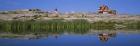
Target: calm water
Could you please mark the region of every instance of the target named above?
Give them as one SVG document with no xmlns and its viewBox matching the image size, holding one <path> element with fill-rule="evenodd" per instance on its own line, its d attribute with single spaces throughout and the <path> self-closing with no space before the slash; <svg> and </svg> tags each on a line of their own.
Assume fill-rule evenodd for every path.
<svg viewBox="0 0 140 46">
<path fill-rule="evenodd" d="M 22 39 L 10 38 L 0 38 L 0 46 L 140 46 L 140 35 L 139 31 L 123 31 L 119 32 L 121 31 L 104 32 L 100 31 L 102 32 L 98 31 L 100 32 L 96 31 L 90 31 L 90 32 L 82 34 L 69 32 L 70 33 L 64 32 L 66 33 L 56 34 L 58 33 L 43 35 L 45 36 L 33 39 L 23 39 L 21 38 Z"/>
</svg>

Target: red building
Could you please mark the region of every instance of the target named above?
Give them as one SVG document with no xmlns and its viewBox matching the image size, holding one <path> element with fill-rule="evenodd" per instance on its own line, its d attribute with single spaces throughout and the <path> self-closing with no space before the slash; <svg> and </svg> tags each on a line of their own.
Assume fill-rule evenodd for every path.
<svg viewBox="0 0 140 46">
<path fill-rule="evenodd" d="M 113 15 L 116 15 L 116 10 L 113 10 L 109 9 L 109 7 L 105 5 L 103 5 L 99 7 L 98 12 L 100 14 L 104 14 L 105 13 Z"/>
</svg>

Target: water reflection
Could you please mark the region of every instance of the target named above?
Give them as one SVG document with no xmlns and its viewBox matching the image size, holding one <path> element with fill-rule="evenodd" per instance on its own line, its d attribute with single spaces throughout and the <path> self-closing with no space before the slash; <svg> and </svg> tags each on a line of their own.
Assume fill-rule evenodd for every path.
<svg viewBox="0 0 140 46">
<path fill-rule="evenodd" d="M 99 40 L 103 42 L 107 42 L 109 39 L 114 38 L 116 37 L 118 32 L 115 30 L 113 30 L 109 31 L 111 30 L 105 31 L 106 30 L 101 31 L 97 30 L 50 30 L 46 31 L 41 31 L 35 32 L 37 31 L 33 32 L 16 32 L 6 33 L 6 35 L 0 34 L 0 38 L 10 38 L 8 39 L 12 38 L 21 39 L 31 40 L 44 38 L 48 38 L 50 36 L 56 39 L 57 39 L 62 35 L 66 34 L 71 35 L 71 34 L 74 35 L 72 34 L 78 35 L 76 34 L 82 35 L 86 35 L 90 33 L 93 34 L 98 37 Z M 7 34 L 8 34 L 8 35 L 7 36 Z M 95 35 L 96 34 L 98 35 Z M 13 35 L 13 36 L 12 37 L 12 35 Z"/>
<path fill-rule="evenodd" d="M 105 42 L 107 42 L 110 38 L 115 37 L 116 37 L 117 33 L 118 32 L 112 32 L 110 33 L 102 33 L 98 34 L 98 36 L 100 40 L 100 41 Z"/>
<path fill-rule="evenodd" d="M 132 44 L 135 45 L 140 45 L 139 42 L 140 44 L 140 40 L 135 41 L 137 40 L 135 39 L 140 39 L 140 33 L 136 34 L 129 33 L 125 33 L 129 35 L 124 35 L 124 33 L 120 34 L 120 31 L 112 30 L 113 31 L 107 30 L 108 31 L 104 30 L 103 31 L 95 30 L 88 30 L 82 31 L 84 30 L 76 30 L 66 31 L 60 30 L 61 31 L 56 30 L 58 31 L 53 30 L 55 31 L 50 31 L 36 32 L 28 33 L 30 32 L 26 33 L 28 32 L 22 34 L 20 33 L 21 34 L 17 33 L 9 33 L 9 35 L 10 35 L 18 36 L 16 37 L 13 39 L 12 40 L 13 36 L 11 39 L 11 36 L 10 37 L 9 39 L 0 38 L 0 46 L 9 46 L 13 45 L 18 46 L 25 46 L 23 45 L 28 46 L 132 46 Z M 125 30 L 124 32 L 129 32 Z M 0 35 L 2 36 L 1 32 Z M 7 36 L 6 34 L 5 36 Z M 10 40 L 10 44 L 9 42 Z"/>
<path fill-rule="evenodd" d="M 32 32 L 32 33 L 29 33 L 29 32 L 28 33 L 20 34 L 20 33 L 10 33 L 9 35 L 13 35 L 13 34 L 16 34 L 17 35 L 17 37 L 13 37 L 11 36 L 10 37 L 6 35 L 4 37 L 2 36 L 2 37 L 0 36 L 1 38 L 3 37 L 3 38 L 9 38 L 10 39 L 11 37 L 17 39 L 35 40 L 35 39 L 48 38 L 50 36 L 53 37 L 53 38 L 58 39 L 61 35 L 68 34 L 68 35 L 74 34 L 76 35 L 79 34 L 79 35 L 86 35 L 90 33 L 94 34 L 95 36 L 97 36 L 99 40 L 103 42 L 107 42 L 108 40 L 114 37 L 115 38 L 117 34 L 117 32 L 116 31 L 106 32 L 105 33 L 103 32 L 103 33 L 99 32 L 98 33 L 95 31 L 95 32 L 91 32 L 91 30 L 87 30 L 85 31 L 85 30 L 78 30 L 76 31 L 76 30 L 72 30 L 72 31 L 63 31 L 63 30 L 59 31 L 58 30 L 57 31 L 42 31 L 42 32 Z M 93 29 L 92 31 L 94 31 Z M 96 33 L 97 35 L 95 35 Z M 7 34 L 8 34 L 8 33 Z"/>
</svg>

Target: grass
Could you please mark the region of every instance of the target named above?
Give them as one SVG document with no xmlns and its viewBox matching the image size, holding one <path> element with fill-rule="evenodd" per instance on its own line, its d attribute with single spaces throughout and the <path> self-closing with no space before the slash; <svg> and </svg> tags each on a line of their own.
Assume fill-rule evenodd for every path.
<svg viewBox="0 0 140 46">
<path fill-rule="evenodd" d="M 15 38 L 20 36 L 16 34 L 2 34 L 1 36 L 0 34 L 0 38 Z"/>
<path fill-rule="evenodd" d="M 114 25 L 117 24 L 127 26 L 122 29 L 140 29 L 140 24 L 139 20 L 138 22 L 130 22 L 132 23 L 128 22 L 118 22 L 120 23 L 116 22 L 110 22 L 112 21 L 108 22 L 104 22 L 102 21 L 91 23 L 87 22 L 89 21 L 83 20 L 76 20 L 70 21 L 56 20 L 49 20 L 47 21 L 0 21 L 0 31 L 3 32 L 17 32 L 15 33 L 22 32 L 39 32 L 43 31 L 50 32 L 64 32 L 64 30 L 67 31 L 81 32 L 79 33 L 84 32 L 86 32 L 86 30 L 93 29 L 99 30 L 110 29 L 110 30 L 115 29 Z"/>
</svg>

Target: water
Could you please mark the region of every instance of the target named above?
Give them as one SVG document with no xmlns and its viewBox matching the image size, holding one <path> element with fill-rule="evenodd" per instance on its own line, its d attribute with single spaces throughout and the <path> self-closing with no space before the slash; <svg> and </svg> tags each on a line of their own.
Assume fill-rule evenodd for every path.
<svg viewBox="0 0 140 46">
<path fill-rule="evenodd" d="M 24 39 L 23 37 L 21 38 L 22 37 L 18 38 L 19 37 L 15 38 L 0 38 L 0 46 L 140 46 L 140 32 L 138 31 L 88 31 L 90 32 L 80 34 L 78 33 L 69 32 L 65 32 L 58 34 L 60 33 L 56 34 L 58 33 L 51 33 L 51 34 L 49 33 L 38 38 L 30 39 Z"/>
</svg>

